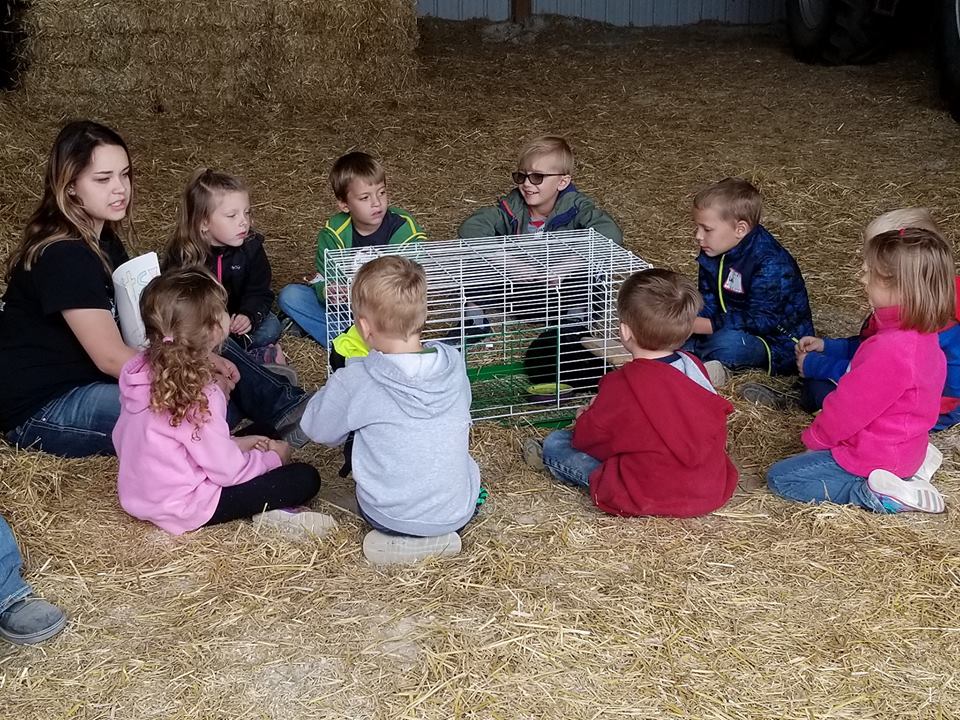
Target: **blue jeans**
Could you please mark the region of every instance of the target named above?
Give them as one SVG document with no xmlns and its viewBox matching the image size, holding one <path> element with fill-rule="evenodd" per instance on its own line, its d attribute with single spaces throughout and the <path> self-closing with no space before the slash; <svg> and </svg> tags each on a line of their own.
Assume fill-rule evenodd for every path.
<svg viewBox="0 0 960 720">
<path fill-rule="evenodd" d="M 331 338 L 335 337 L 348 329 L 352 323 L 352 318 L 345 318 L 347 324 L 332 325 L 328 327 L 330 322 L 326 305 L 320 302 L 313 287 L 300 284 L 292 284 L 284 287 L 278 295 L 277 301 L 280 308 L 292 319 L 311 337 L 325 348 L 327 348 L 329 331 Z"/>
<path fill-rule="evenodd" d="M 731 368 L 757 368 L 769 371 L 769 358 L 766 345 L 757 337 L 737 330 L 721 329 L 711 334 L 693 335 L 682 348 L 694 354 L 703 361 L 716 360 Z"/>
<path fill-rule="evenodd" d="M 298 405 L 306 400 L 307 396 L 303 390 L 290 384 L 287 380 L 266 370 L 231 340 L 227 340 L 221 351 L 222 356 L 236 365 L 240 375 L 240 379 L 230 395 L 227 412 L 228 423 L 232 428 L 243 419 L 248 419 L 256 423 L 269 425 L 279 430 L 286 422 L 289 415 Z"/>
<path fill-rule="evenodd" d="M 801 502 L 849 504 L 855 505 L 880 513 L 886 512 L 879 498 L 869 490 L 865 478 L 851 474 L 838 465 L 829 451 L 813 451 L 792 456 L 774 464 L 767 472 L 768 486 L 774 493 L 788 499 Z"/>
<path fill-rule="evenodd" d="M 566 430 L 558 430 L 551 433 L 544 439 L 543 446 L 542 459 L 545 466 L 556 479 L 566 483 L 588 488 L 590 476 L 602 463 L 588 454 L 578 451 L 572 447 L 572 431 Z"/>
<path fill-rule="evenodd" d="M 5 520 L 0 515 L 0 613 L 8 609 L 11 605 L 32 593 L 32 589 L 23 580 L 20 573 L 22 559 L 12 532 Z"/>
<path fill-rule="evenodd" d="M 17 427 L 7 433 L 7 440 L 18 447 L 39 450 L 69 458 L 96 455 L 115 455 L 112 432 L 120 413 L 119 387 L 116 382 L 90 384 L 72 389 L 47 403 L 43 408 Z"/>
<path fill-rule="evenodd" d="M 53 400 L 19 426 L 8 432 L 6 437 L 9 442 L 19 447 L 36 449 L 64 457 L 83 457 L 93 455 L 115 455 L 112 432 L 120 413 L 119 386 L 115 383 L 95 383 L 73 389 Z M 262 368 L 233 341 L 228 339 L 221 352 L 222 356 L 235 364 L 241 376 L 228 401 L 227 420 L 232 427 L 245 418 L 280 429 L 287 421 L 290 415 L 306 398 L 304 391 L 292 385 L 284 379 Z"/>
<path fill-rule="evenodd" d="M 244 336 L 233 335 L 232 337 L 245 349 L 257 348 L 264 347 L 276 342 L 279 338 L 281 334 L 281 326 L 279 320 L 275 314 L 271 312 L 266 315 L 257 329 Z"/>
</svg>

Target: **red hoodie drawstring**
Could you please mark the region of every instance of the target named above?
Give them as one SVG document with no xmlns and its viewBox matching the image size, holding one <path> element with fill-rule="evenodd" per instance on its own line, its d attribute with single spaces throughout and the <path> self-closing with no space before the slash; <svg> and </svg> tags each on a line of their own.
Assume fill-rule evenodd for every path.
<svg viewBox="0 0 960 720">
<path fill-rule="evenodd" d="M 217 255 L 217 279 L 222 285 L 222 254 Z"/>
</svg>

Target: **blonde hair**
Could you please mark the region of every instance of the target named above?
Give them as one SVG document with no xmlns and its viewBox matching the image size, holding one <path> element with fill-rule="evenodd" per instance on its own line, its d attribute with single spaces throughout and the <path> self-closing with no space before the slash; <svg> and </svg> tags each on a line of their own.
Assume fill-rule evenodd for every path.
<svg viewBox="0 0 960 720">
<path fill-rule="evenodd" d="M 329 177 L 330 185 L 336 199 L 342 202 L 346 202 L 350 184 L 354 179 L 361 179 L 373 184 L 386 183 L 386 175 L 384 166 L 376 159 L 367 153 L 356 151 L 344 155 L 337 159 L 331 169 Z"/>
<path fill-rule="evenodd" d="M 866 240 L 864 248 L 864 261 L 869 279 L 879 281 L 888 288 L 896 291 L 899 297 L 901 327 L 925 333 L 937 332 L 952 322 L 956 305 L 955 276 L 951 248 L 940 234 L 924 228 L 904 228 L 883 232 Z"/>
<path fill-rule="evenodd" d="M 210 243 L 204 236 L 202 227 L 209 219 L 217 207 L 217 203 L 222 195 L 229 192 L 248 192 L 246 185 L 238 177 L 206 168 L 198 168 L 192 174 L 183 190 L 177 212 L 175 226 L 164 251 L 164 269 L 203 264 L 210 251 Z"/>
<path fill-rule="evenodd" d="M 39 256 L 48 246 L 63 240 L 79 239 L 99 258 L 105 270 L 109 273 L 114 269 L 101 251 L 94 221 L 85 210 L 78 198 L 70 193 L 70 188 L 92 161 L 94 151 L 101 146 L 114 146 L 122 148 L 130 156 L 125 142 L 114 130 L 99 123 L 84 120 L 67 123 L 58 133 L 47 160 L 41 202 L 29 219 L 18 247 L 13 251 L 7 261 L 6 274 L 8 282 L 15 267 L 22 262 L 24 269 L 29 271 Z M 128 219 L 133 207 L 133 168 L 131 162 L 129 172 L 131 191 L 128 200 Z M 103 226 L 117 234 L 121 223 L 106 221 Z"/>
<path fill-rule="evenodd" d="M 695 195 L 693 203 L 694 207 L 699 210 L 710 208 L 716 209 L 724 220 L 744 221 L 753 226 L 760 224 L 762 208 L 762 198 L 757 188 L 745 179 L 739 178 L 727 177 L 702 189 Z"/>
<path fill-rule="evenodd" d="M 145 352 L 152 374 L 149 406 L 155 413 L 170 412 L 170 426 L 177 427 L 187 418 L 194 426 L 193 439 L 199 439 L 199 429 L 209 416 L 209 405 L 203 389 L 213 381 L 213 370 L 209 357 L 212 334 L 220 328 L 222 317 L 226 310 L 226 291 L 204 267 L 194 266 L 169 271 L 154 279 L 145 288 L 140 301 L 140 308 L 149 344 Z"/>
<path fill-rule="evenodd" d="M 620 321 L 629 327 L 638 346 L 647 350 L 673 350 L 681 346 L 691 335 L 694 322 L 703 305 L 703 301 L 694 281 L 674 271 L 663 269 L 650 269 L 634 273 L 624 281 L 618 293 L 617 305 Z"/>
<path fill-rule="evenodd" d="M 370 321 L 379 331 L 392 337 L 407 339 L 422 332 L 427 316 L 427 289 L 426 276 L 422 266 L 411 260 L 398 256 L 390 255 L 377 258 L 365 264 L 355 276 L 351 291 L 354 318 L 363 317 Z"/>
<path fill-rule="evenodd" d="M 572 175 L 574 171 L 574 155 L 571 147 L 564 137 L 552 135 L 544 135 L 529 141 L 521 148 L 517 162 L 518 170 L 528 169 L 527 163 L 536 158 L 548 155 L 556 156 L 558 166 L 557 171 L 565 175 Z"/>
<path fill-rule="evenodd" d="M 864 230 L 864 239 L 867 240 L 884 232 L 906 228 L 921 228 L 942 236 L 942 232 L 928 208 L 912 207 L 892 210 L 882 214 L 870 222 Z"/>
</svg>

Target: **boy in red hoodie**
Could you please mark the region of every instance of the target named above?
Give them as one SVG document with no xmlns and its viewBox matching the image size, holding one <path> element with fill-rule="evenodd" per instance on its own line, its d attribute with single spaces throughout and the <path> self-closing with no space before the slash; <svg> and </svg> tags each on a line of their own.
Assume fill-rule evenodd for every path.
<svg viewBox="0 0 960 720">
<path fill-rule="evenodd" d="M 653 269 L 634 274 L 623 283 L 618 298 L 621 340 L 633 360 L 600 380 L 598 394 L 590 404 L 580 410 L 573 430 L 554 431 L 541 444 L 532 438 L 524 444 L 525 457 L 532 466 L 546 467 L 558 480 L 588 488 L 594 502 L 602 511 L 621 516 L 649 515 L 687 517 L 707 514 L 725 504 L 737 486 L 738 472 L 726 453 L 727 419 L 733 406 L 715 392 L 699 359 L 676 349 L 688 339 L 703 301 L 692 281 L 670 270 Z"/>
</svg>

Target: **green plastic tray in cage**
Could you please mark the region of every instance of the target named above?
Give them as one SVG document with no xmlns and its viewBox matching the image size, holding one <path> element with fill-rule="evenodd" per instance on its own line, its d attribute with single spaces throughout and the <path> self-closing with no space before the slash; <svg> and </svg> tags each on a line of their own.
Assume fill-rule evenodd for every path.
<svg viewBox="0 0 960 720">
<path fill-rule="evenodd" d="M 515 424 L 519 418 L 512 413 L 502 414 L 505 406 L 528 407 L 533 403 L 565 398 L 574 393 L 574 387 L 565 384 L 545 383 L 531 385 L 521 362 L 496 365 L 485 365 L 467 369 L 473 396 L 472 412 L 477 420 L 492 420 L 506 425 Z M 532 415 L 524 414 L 522 421 L 535 427 L 550 428 L 567 427 L 575 417 L 572 408 L 557 408 Z"/>
</svg>

